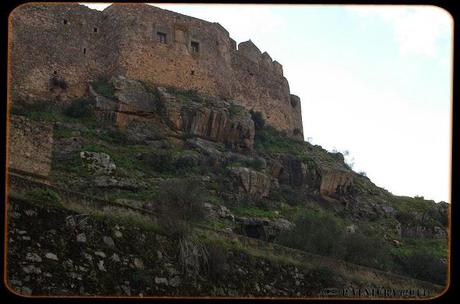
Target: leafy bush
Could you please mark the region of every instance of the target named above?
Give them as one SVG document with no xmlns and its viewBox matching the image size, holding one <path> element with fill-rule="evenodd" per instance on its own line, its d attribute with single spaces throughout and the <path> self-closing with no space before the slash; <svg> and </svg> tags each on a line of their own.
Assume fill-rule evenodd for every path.
<svg viewBox="0 0 460 304">
<path fill-rule="evenodd" d="M 128 135 L 124 132 L 118 129 L 109 129 L 99 136 L 99 137 L 104 140 L 117 144 L 131 144 L 133 141 L 129 139 Z"/>
<path fill-rule="evenodd" d="M 432 282 L 437 284 L 444 285 L 446 284 L 447 276 L 447 265 L 441 263 L 439 259 L 427 253 L 423 252 L 416 252 L 408 256 L 396 257 L 396 263 L 401 267 L 404 274 L 418 279 Z"/>
<path fill-rule="evenodd" d="M 276 242 L 286 246 L 322 255 L 335 256 L 340 255 L 340 241 L 342 236 L 342 232 L 335 218 L 331 214 L 320 212 L 309 212 L 299 217 L 295 223 L 296 227 L 291 231 L 280 235 Z"/>
<path fill-rule="evenodd" d="M 265 125 L 265 121 L 261 112 L 257 111 L 250 110 L 251 117 L 254 122 L 255 128 L 257 130 L 263 129 Z"/>
<path fill-rule="evenodd" d="M 189 233 L 191 224 L 200 221 L 205 216 L 205 209 L 203 205 L 205 198 L 205 193 L 198 181 L 191 179 L 169 179 L 159 183 L 159 199 L 161 200 L 160 211 L 162 215 L 160 223 L 171 236 L 179 239 L 184 237 Z"/>
<path fill-rule="evenodd" d="M 304 142 L 287 137 L 283 132 L 277 130 L 271 126 L 267 125 L 261 129 L 256 131 L 254 141 L 254 146 L 256 150 L 267 152 L 276 153 L 290 153 L 294 155 L 301 154 L 305 147 Z"/>
<path fill-rule="evenodd" d="M 322 255 L 336 257 L 354 263 L 381 269 L 387 269 L 390 265 L 390 259 L 389 250 L 386 243 L 369 230 L 359 231 L 352 233 L 346 233 L 339 222 L 332 214 L 322 211 L 311 211 L 301 215 L 295 222 L 296 226 L 294 230 L 283 234 L 278 238 L 277 242 L 286 246 Z"/>
<path fill-rule="evenodd" d="M 196 156 L 192 154 L 188 155 L 183 155 L 175 160 L 175 164 L 174 165 L 176 169 L 180 171 L 187 170 L 191 170 L 197 167 L 200 163 L 200 159 Z"/>
<path fill-rule="evenodd" d="M 281 184 L 278 189 L 274 189 L 270 191 L 270 197 L 271 199 L 285 202 L 291 206 L 295 206 L 300 204 L 301 202 L 305 200 L 304 196 L 300 191 L 296 190 L 289 185 L 285 184 Z"/>
<path fill-rule="evenodd" d="M 97 93 L 103 96 L 111 99 L 115 99 L 115 89 L 112 83 L 111 83 L 106 79 L 100 78 L 92 83 L 92 86 Z"/>
<path fill-rule="evenodd" d="M 310 275 L 313 279 L 315 281 L 315 285 L 319 286 L 322 288 L 326 287 L 325 286 L 329 287 L 333 287 L 338 285 L 339 283 L 339 276 L 333 271 L 330 268 L 326 267 L 318 267 L 316 268 L 315 268 L 310 271 Z"/>
<path fill-rule="evenodd" d="M 389 258 L 390 258 L 388 246 L 376 235 L 369 232 L 363 233 L 360 229 L 358 231 L 344 235 L 341 241 L 343 251 L 340 256 L 345 260 L 349 262 L 366 266 L 383 269 L 387 269 L 390 263 Z"/>
<path fill-rule="evenodd" d="M 230 105 L 229 110 L 230 116 L 236 116 L 241 114 L 245 112 L 245 108 L 240 105 L 233 102 L 231 102 Z"/>
<path fill-rule="evenodd" d="M 34 202 L 39 203 L 46 205 L 59 205 L 63 202 L 62 201 L 59 195 L 54 191 L 48 188 L 34 188 L 26 194 L 26 198 L 27 198 Z"/>
<path fill-rule="evenodd" d="M 85 118 L 93 116 L 92 108 L 94 105 L 94 101 L 90 100 L 79 99 L 72 102 L 71 105 L 64 110 L 64 114 L 70 117 L 75 118 Z"/>
<path fill-rule="evenodd" d="M 155 171 L 162 172 L 162 173 L 172 171 L 174 168 L 175 163 L 174 160 L 172 153 L 168 151 L 155 151 L 157 152 L 143 154 L 140 156 L 141 160 L 146 166 L 154 169 Z"/>
</svg>

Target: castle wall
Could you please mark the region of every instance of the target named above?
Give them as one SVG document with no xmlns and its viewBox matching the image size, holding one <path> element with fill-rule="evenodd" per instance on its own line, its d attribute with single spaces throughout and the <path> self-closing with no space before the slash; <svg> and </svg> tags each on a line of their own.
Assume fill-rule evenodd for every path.
<svg viewBox="0 0 460 304">
<path fill-rule="evenodd" d="M 86 90 L 86 82 L 94 75 L 100 73 L 101 68 L 99 44 L 101 36 L 99 32 L 95 33 L 94 28 L 100 28 L 100 18 L 98 13 L 86 7 L 78 5 L 24 5 L 12 12 L 11 18 L 12 34 L 11 41 L 12 45 L 11 52 L 11 91 L 13 99 L 47 99 L 60 96 L 69 97 L 77 97 L 83 95 Z M 53 83 L 52 79 L 58 79 L 57 83 Z M 65 85 L 61 81 L 65 79 Z"/>
<path fill-rule="evenodd" d="M 282 66 L 266 53 L 262 53 L 251 41 L 240 43 L 237 50 L 235 42 L 221 25 L 142 4 L 120 4 L 112 5 L 101 12 L 76 4 L 58 5 L 54 4 L 40 5 L 28 4 L 19 7 L 12 13 L 11 81 L 12 100 L 25 99 L 51 99 L 59 102 L 86 95 L 87 83 L 98 78 L 119 75 L 155 84 L 196 90 L 202 93 L 236 100 L 247 108 L 262 112 L 268 123 L 292 136 L 303 138 L 299 103 L 292 107 L 288 81 L 283 76 Z"/>
<path fill-rule="evenodd" d="M 21 116 L 10 115 L 9 156 L 9 168 L 38 175 L 38 176 L 47 177 L 51 168 L 51 162 L 53 138 L 53 125 L 46 123 L 33 121 Z"/>
</svg>

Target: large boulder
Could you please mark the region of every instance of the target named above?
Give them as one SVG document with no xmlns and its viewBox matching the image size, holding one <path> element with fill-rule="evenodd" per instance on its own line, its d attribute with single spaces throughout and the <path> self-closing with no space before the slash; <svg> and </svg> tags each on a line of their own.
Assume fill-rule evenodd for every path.
<svg viewBox="0 0 460 304">
<path fill-rule="evenodd" d="M 235 179 L 238 190 L 245 193 L 258 198 L 267 197 L 269 193 L 270 188 L 271 178 L 265 174 L 245 167 L 233 167 L 229 169 Z"/>
<path fill-rule="evenodd" d="M 149 89 L 142 83 L 138 81 L 126 78 L 122 76 L 114 76 L 105 83 L 104 85 L 113 89 L 113 94 L 109 96 L 104 96 L 96 91 L 97 86 L 94 87 L 90 84 L 88 89 L 91 97 L 95 100 L 95 112 L 99 119 L 113 122 L 118 126 L 124 127 L 135 119 L 139 119 L 139 117 L 149 117 L 156 111 L 155 95 L 153 91 Z"/>
<path fill-rule="evenodd" d="M 238 233 L 249 237 L 271 242 L 278 236 L 282 233 L 292 230 L 296 226 L 288 220 L 281 218 L 272 220 L 263 218 L 256 218 L 236 217 L 235 220 L 237 224 L 234 230 Z"/>
<path fill-rule="evenodd" d="M 79 153 L 85 167 L 92 173 L 98 175 L 111 175 L 115 173 L 116 167 L 115 163 L 113 162 L 108 154 L 100 152 L 95 152 L 83 151 Z"/>
<path fill-rule="evenodd" d="M 212 219 L 215 218 L 227 219 L 233 221 L 234 221 L 235 217 L 227 207 L 221 205 L 217 205 L 205 202 L 203 205 L 206 210 L 207 214 L 208 217 Z"/>
<path fill-rule="evenodd" d="M 145 85 L 138 81 L 126 78 L 122 76 L 115 76 L 110 79 L 110 81 L 113 86 L 114 90 L 114 94 L 120 103 L 118 111 L 123 112 L 146 113 L 150 113 L 154 112 L 155 108 L 155 97 L 153 93 L 145 87 Z"/>
<path fill-rule="evenodd" d="M 236 149 L 252 149 L 255 135 L 254 123 L 248 111 L 239 106 L 217 98 L 208 98 L 200 102 L 192 100 L 185 100 L 176 98 L 173 94 L 168 93 L 165 88 L 158 88 L 159 103 L 159 108 L 170 127 L 177 131 L 181 131 L 190 135 L 200 137 L 221 143 L 227 144 Z M 238 111 L 233 109 L 238 108 Z"/>
</svg>

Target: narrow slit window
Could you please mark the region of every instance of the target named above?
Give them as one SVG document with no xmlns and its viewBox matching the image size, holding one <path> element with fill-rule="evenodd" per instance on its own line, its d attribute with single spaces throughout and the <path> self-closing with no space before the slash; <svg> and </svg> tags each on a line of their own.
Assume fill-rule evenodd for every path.
<svg viewBox="0 0 460 304">
<path fill-rule="evenodd" d="M 67 19 L 63 19 L 63 23 L 64 25 L 68 24 L 68 20 Z"/>
<path fill-rule="evenodd" d="M 95 33 L 99 32 L 98 31 L 98 30 L 95 26 L 93 29 L 94 34 Z"/>
<path fill-rule="evenodd" d="M 192 41 L 191 44 L 191 49 L 193 53 L 199 53 L 199 43 L 195 41 Z"/>
<path fill-rule="evenodd" d="M 86 54 L 86 48 L 83 48 L 83 54 Z"/>
<path fill-rule="evenodd" d="M 158 42 L 166 44 L 167 42 L 167 37 L 166 33 L 161 32 L 157 32 L 157 40 Z"/>
</svg>

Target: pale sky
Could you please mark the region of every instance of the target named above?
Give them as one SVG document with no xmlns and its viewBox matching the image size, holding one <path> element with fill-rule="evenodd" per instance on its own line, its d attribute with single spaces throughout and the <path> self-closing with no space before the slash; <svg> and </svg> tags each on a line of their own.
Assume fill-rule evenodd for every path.
<svg viewBox="0 0 460 304">
<path fill-rule="evenodd" d="M 302 114 L 305 139 L 328 150 L 349 151 L 348 162 L 354 162 L 353 168 L 356 172 L 364 171 L 375 184 L 388 190 L 394 194 L 411 196 L 420 195 L 436 201 L 450 201 L 450 165 L 452 66 L 452 31 L 453 21 L 447 12 L 435 6 L 410 6 L 290 5 L 158 4 L 159 7 L 220 24 L 226 28 L 237 43 L 250 39 L 257 45 L 262 52 L 267 51 L 273 59 L 281 63 L 292 93 L 301 97 Z M 91 8 L 102 9 L 110 4 L 88 4 Z"/>
</svg>

